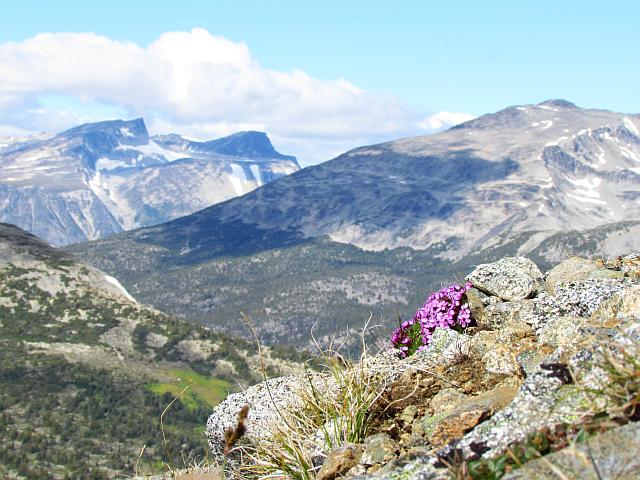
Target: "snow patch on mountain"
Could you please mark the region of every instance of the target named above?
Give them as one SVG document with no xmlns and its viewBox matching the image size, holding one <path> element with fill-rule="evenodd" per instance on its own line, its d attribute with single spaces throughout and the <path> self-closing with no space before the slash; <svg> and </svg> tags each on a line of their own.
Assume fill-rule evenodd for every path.
<svg viewBox="0 0 640 480">
<path fill-rule="evenodd" d="M 634 122 L 629 118 L 624 116 L 623 121 L 624 125 L 636 136 L 640 136 L 640 132 L 638 128 Z"/>
<path fill-rule="evenodd" d="M 109 275 L 105 274 L 104 276 L 105 280 L 116 287 L 123 294 L 130 300 L 137 303 L 133 296 L 130 295 L 117 279 Z"/>
</svg>

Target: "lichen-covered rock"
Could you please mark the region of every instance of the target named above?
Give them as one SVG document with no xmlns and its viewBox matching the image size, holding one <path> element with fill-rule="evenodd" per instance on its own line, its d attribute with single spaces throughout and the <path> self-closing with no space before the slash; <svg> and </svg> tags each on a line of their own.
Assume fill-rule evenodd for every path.
<svg viewBox="0 0 640 480">
<path fill-rule="evenodd" d="M 629 284 L 620 279 L 589 279 L 582 281 L 575 281 L 564 283 L 556 287 L 555 300 L 562 310 L 569 314 L 583 317 L 587 317 L 591 316 L 601 303 L 607 300 L 615 294 L 628 288 Z"/>
<path fill-rule="evenodd" d="M 502 336 L 499 332 L 487 331 L 481 331 L 472 337 L 469 346 L 469 352 L 475 358 L 480 359 L 484 371 L 490 374 L 498 374 L 508 376 L 518 376 L 520 373 L 520 367 L 516 358 L 516 352 L 509 345 L 504 343 Z"/>
<path fill-rule="evenodd" d="M 425 437 L 432 446 L 442 446 L 453 440 L 460 438 L 479 423 L 505 407 L 512 401 L 518 391 L 518 386 L 503 386 L 472 396 L 465 396 L 464 400 L 453 405 L 441 406 L 442 410 L 431 416 L 426 418 L 424 431 Z"/>
<path fill-rule="evenodd" d="M 461 410 L 456 410 L 439 421 L 434 427 L 429 439 L 431 444 L 436 447 L 446 445 L 452 440 L 458 439 L 471 430 L 489 413 L 485 408 L 475 408 L 471 407 Z"/>
<path fill-rule="evenodd" d="M 632 285 L 630 287 L 618 292 L 605 301 L 600 303 L 591 316 L 592 322 L 603 322 L 608 326 L 614 326 L 619 323 L 613 320 L 619 319 L 632 318 L 640 318 L 640 285 Z"/>
<path fill-rule="evenodd" d="M 484 322 L 485 308 L 492 305 L 498 304 L 502 302 L 500 298 L 493 296 L 491 296 L 481 291 L 474 287 L 472 287 L 465 294 L 467 302 L 469 305 L 472 316 L 479 325 Z"/>
<path fill-rule="evenodd" d="M 519 391 L 519 386 L 513 385 L 503 385 L 477 395 L 468 397 L 460 406 L 462 408 L 474 406 L 478 408 L 485 409 L 488 413 L 492 415 L 496 412 L 501 410 L 511 403 Z"/>
<path fill-rule="evenodd" d="M 564 283 L 572 281 L 579 281 L 587 279 L 591 273 L 599 268 L 594 262 L 583 258 L 574 256 L 557 265 L 547 273 L 545 283 L 546 289 L 549 294 L 555 295 L 557 287 Z"/>
<path fill-rule="evenodd" d="M 585 333 L 585 328 L 588 327 L 588 320 L 584 318 L 568 316 L 560 316 L 550 320 L 541 330 L 537 341 L 542 345 L 548 345 L 554 348 L 563 347 L 574 346 L 585 340 L 583 336 Z"/>
<path fill-rule="evenodd" d="M 518 362 L 521 368 L 524 373 L 525 377 L 528 377 L 539 371 L 541 365 L 544 361 L 546 355 L 538 350 L 536 347 L 531 349 L 523 351 L 516 356 Z"/>
<path fill-rule="evenodd" d="M 476 308 L 475 312 L 472 310 L 476 323 L 480 328 L 494 330 L 499 329 L 516 320 L 517 320 L 517 314 L 520 309 L 520 302 L 500 302 L 482 307 L 482 309 Z"/>
<path fill-rule="evenodd" d="M 388 435 L 384 433 L 380 433 L 367 437 L 364 441 L 364 451 L 360 463 L 363 465 L 369 466 L 389 461 L 395 457 L 398 449 L 397 443 Z"/>
<path fill-rule="evenodd" d="M 542 274 L 538 267 L 530 260 L 524 257 L 507 257 L 493 263 L 478 265 L 474 271 L 467 276 L 467 281 L 471 282 L 475 288 L 485 293 L 499 297 L 507 301 L 515 301 L 527 298 L 533 293 L 538 281 L 542 278 Z"/>
<path fill-rule="evenodd" d="M 404 408 L 399 416 L 398 419 L 406 424 L 412 424 L 415 417 L 417 413 L 418 409 L 416 405 L 409 405 Z"/>
<path fill-rule="evenodd" d="M 501 452 L 512 443 L 523 440 L 539 428 L 551 426 L 570 420 L 574 417 L 578 400 L 570 395 L 568 390 L 563 390 L 563 386 L 572 382 L 567 365 L 542 365 L 540 370 L 527 378 L 512 401 L 502 410 L 467 434 L 456 446 L 464 452 L 465 456 L 474 457 L 479 449 L 483 452 L 482 457 L 490 458 Z"/>
<path fill-rule="evenodd" d="M 505 480 L 544 480 L 552 478 L 567 478 L 585 480 L 614 479 L 635 479 L 640 478 L 640 431 L 640 423 L 631 423 L 595 436 L 583 442 L 574 444 L 559 451 L 539 459 L 528 462 L 522 467 L 502 477 Z M 562 472 L 562 477 L 558 476 L 558 472 Z"/>
<path fill-rule="evenodd" d="M 636 251 L 628 254 L 621 257 L 621 271 L 627 276 L 635 278 L 640 278 L 640 252 Z"/>
</svg>

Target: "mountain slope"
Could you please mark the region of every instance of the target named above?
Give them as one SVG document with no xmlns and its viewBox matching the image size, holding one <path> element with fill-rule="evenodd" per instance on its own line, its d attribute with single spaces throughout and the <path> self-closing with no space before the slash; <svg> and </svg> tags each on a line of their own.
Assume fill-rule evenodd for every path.
<svg viewBox="0 0 640 480">
<path fill-rule="evenodd" d="M 126 238 L 184 252 L 183 261 L 247 251 L 260 251 L 261 244 L 276 245 L 326 235 L 335 240 L 374 250 L 404 246 L 423 249 L 443 241 L 456 242 L 457 248 L 446 255 L 459 257 L 488 243 L 501 233 L 515 234 L 531 230 L 552 232 L 593 228 L 602 224 L 640 218 L 640 117 L 599 110 L 580 109 L 565 101 L 550 101 L 537 105 L 511 107 L 494 114 L 487 115 L 435 135 L 411 138 L 355 149 L 323 164 L 305 169 L 234 200 L 217 205 L 167 224 L 135 232 Z"/>
<path fill-rule="evenodd" d="M 266 134 L 259 132 L 239 132 L 228 137 L 208 142 L 195 142 L 176 135 L 149 136 L 143 119 L 128 121 L 110 121 L 82 125 L 56 135 L 13 140 L 0 146 L 0 220 L 16 224 L 57 245 L 104 237 L 124 230 L 155 224 L 192 213 L 202 208 L 245 193 L 274 179 L 298 170 L 296 159 L 276 152 Z"/>
<path fill-rule="evenodd" d="M 0 469 L 6 478 L 119 478 L 133 474 L 135 461 L 146 444 L 139 466 L 143 471 L 158 471 L 161 461 L 171 461 L 165 456 L 158 418 L 169 402 L 187 386 L 192 385 L 171 408 L 164 419 L 169 451 L 202 454 L 205 446 L 201 428 L 211 406 L 222 400 L 228 392 L 261 379 L 258 357 L 252 344 L 184 323 L 135 302 L 115 279 L 81 263 L 14 226 L 0 224 L 0 432 Z M 265 360 L 269 373 L 294 371 L 298 363 L 267 350 Z"/>
<path fill-rule="evenodd" d="M 555 100 L 533 105 L 511 107 L 432 136 L 410 138 L 356 149 L 324 164 L 308 168 L 264 186 L 248 194 L 161 225 L 129 232 L 100 242 L 74 246 L 71 251 L 117 276 L 140 298 L 167 311 L 217 327 L 232 329 L 241 310 L 255 317 L 264 339 L 276 343 L 298 342 L 307 338 L 310 326 L 317 322 L 318 333 L 329 335 L 335 326 L 360 325 L 370 312 L 385 319 L 411 311 L 437 280 L 467 269 L 470 262 L 538 251 L 541 263 L 555 261 L 576 242 L 602 247 L 592 253 L 613 254 L 638 248 L 640 209 L 640 120 L 638 116 L 578 108 L 568 102 Z"/>
</svg>

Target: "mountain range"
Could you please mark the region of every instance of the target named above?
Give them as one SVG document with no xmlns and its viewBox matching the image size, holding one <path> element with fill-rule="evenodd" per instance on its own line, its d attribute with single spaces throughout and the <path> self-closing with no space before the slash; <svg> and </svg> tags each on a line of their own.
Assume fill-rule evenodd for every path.
<svg viewBox="0 0 640 480">
<path fill-rule="evenodd" d="M 509 107 L 433 135 L 408 138 L 354 149 L 332 160 L 279 179 L 249 193 L 164 224 L 123 233 L 104 240 L 71 247 L 71 251 L 119 278 L 138 298 L 168 312 L 229 331 L 237 325 L 240 310 L 255 317 L 262 340 L 272 343 L 296 344 L 308 342 L 311 325 L 322 338 L 362 323 L 371 311 L 388 326 L 390 317 L 410 315 L 437 281 L 467 270 L 473 263 L 515 254 L 528 254 L 544 267 L 575 250 L 583 253 L 613 254 L 638 248 L 640 230 L 640 116 L 578 107 L 564 100 L 551 100 L 536 104 Z"/>
<path fill-rule="evenodd" d="M 0 140 L 0 220 L 20 226 L 54 245 L 61 245 L 96 239 L 134 228 L 165 222 L 250 191 L 268 182 L 299 169 L 296 158 L 278 153 L 264 132 L 237 132 L 228 137 L 206 142 L 192 141 L 175 134 L 150 136 L 142 118 L 130 121 L 115 120 L 82 125 L 58 134 Z"/>
<path fill-rule="evenodd" d="M 128 478 L 136 473 L 157 473 L 166 465 L 176 467 L 205 454 L 204 424 L 210 409 L 231 392 L 263 379 L 262 364 L 268 376 L 302 370 L 297 355 L 263 349 L 260 357 L 253 344 L 189 324 L 138 303 L 114 278 L 81 262 L 15 226 L 0 223 L 0 469 L 3 477 L 21 479 L 82 478 L 91 479 Z M 163 431 L 158 421 L 166 408 Z M 168 408 L 175 396 L 180 399 Z"/>
</svg>

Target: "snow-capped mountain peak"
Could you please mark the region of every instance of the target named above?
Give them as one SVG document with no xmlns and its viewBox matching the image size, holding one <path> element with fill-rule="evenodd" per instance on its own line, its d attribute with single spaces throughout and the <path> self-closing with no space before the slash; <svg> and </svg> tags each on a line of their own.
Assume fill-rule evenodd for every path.
<svg viewBox="0 0 640 480">
<path fill-rule="evenodd" d="M 282 155 L 274 149 L 266 134 L 259 132 L 240 132 L 231 136 L 207 142 L 195 142 L 174 134 L 150 137 L 143 119 L 115 120 L 81 125 L 55 135 L 9 142 L 0 150 L 0 221 L 13 223 L 38 235 L 57 245 L 102 237 L 124 230 L 166 221 L 247 192 L 274 179 L 300 169 L 294 157 Z"/>
</svg>

